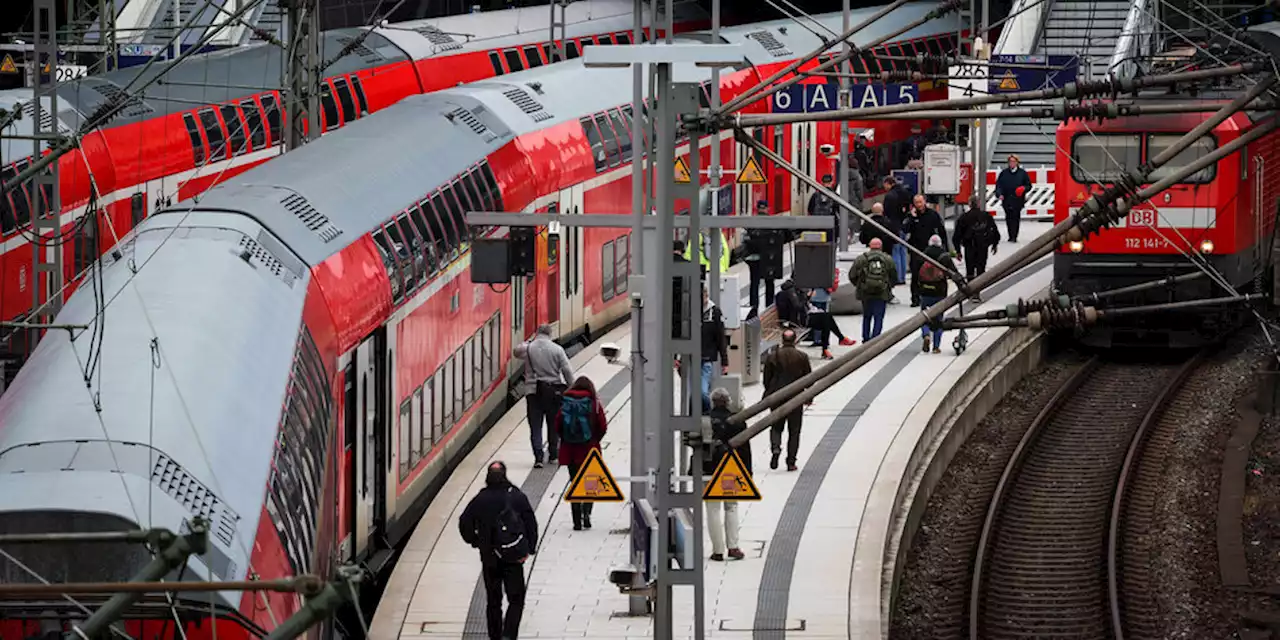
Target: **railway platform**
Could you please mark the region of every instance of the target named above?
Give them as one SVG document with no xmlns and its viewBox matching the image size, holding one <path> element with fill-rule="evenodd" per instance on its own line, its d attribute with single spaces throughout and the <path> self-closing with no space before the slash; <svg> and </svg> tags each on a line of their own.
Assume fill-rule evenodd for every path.
<svg viewBox="0 0 1280 640">
<path fill-rule="evenodd" d="M 971 329 L 966 353 L 922 354 L 918 337 L 903 341 L 821 395 L 806 412 L 797 472 L 768 469 L 768 437 L 756 437 L 754 475 L 764 500 L 740 506 L 742 561 L 706 562 L 706 636 L 714 638 L 783 638 L 789 633 L 809 638 L 881 638 L 887 633 L 887 587 L 895 551 L 895 533 L 911 504 L 903 499 L 921 479 L 921 435 L 932 430 L 999 360 L 1012 352 L 1009 328 Z M 485 638 L 484 601 L 477 554 L 457 535 L 457 517 L 482 485 L 486 464 L 498 458 L 507 463 L 511 480 L 531 498 L 542 532 L 538 553 L 527 565 L 528 590 L 521 638 L 651 638 L 651 619 L 627 615 L 628 599 L 606 580 L 609 567 L 629 562 L 629 504 L 600 504 L 594 509 L 592 530 L 573 531 L 568 507 L 559 498 L 569 483 L 567 471 L 557 468 L 533 469 L 522 404 L 501 418 L 453 473 L 428 509 L 398 561 L 369 629 L 371 640 L 458 638 Z M 608 362 L 592 347 L 570 359 L 576 372 L 594 379 L 611 422 L 602 448 L 606 464 L 618 475 L 630 475 L 629 371 Z M 1052 276 L 1051 259 L 1045 258 L 987 292 L 978 310 L 993 309 L 1042 292 Z M 677 588 L 675 620 L 692 619 L 692 591 Z M 904 303 L 890 306 L 884 324 L 893 325 L 919 312 Z M 860 337 L 860 316 L 836 317 L 847 336 Z M 601 338 L 625 346 L 632 328 L 626 323 Z M 762 384 L 743 388 L 746 404 L 761 398 Z M 1023 223 L 1030 239 L 1049 227 L 1045 223 Z M 992 265 L 1008 257 L 1016 246 L 1003 242 Z M 692 624 L 683 624 L 676 637 L 692 637 Z M 833 347 L 839 355 L 851 347 Z"/>
</svg>

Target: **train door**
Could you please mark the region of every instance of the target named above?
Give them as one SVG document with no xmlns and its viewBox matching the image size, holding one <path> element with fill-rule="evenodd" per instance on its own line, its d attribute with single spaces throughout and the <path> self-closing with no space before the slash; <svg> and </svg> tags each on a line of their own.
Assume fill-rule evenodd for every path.
<svg viewBox="0 0 1280 640">
<path fill-rule="evenodd" d="M 357 347 L 354 362 L 353 388 L 349 388 L 348 400 L 352 409 L 347 411 L 348 418 L 355 421 L 353 427 L 355 448 L 356 472 L 353 476 L 355 495 L 355 547 L 357 555 L 367 552 L 371 543 L 386 520 L 386 439 L 388 383 L 385 346 L 386 338 L 385 329 L 379 329 Z"/>
<path fill-rule="evenodd" d="M 560 223 L 552 222 L 547 226 L 545 238 L 545 260 L 546 268 L 541 282 L 538 286 L 540 293 L 538 308 L 544 310 L 535 315 L 540 319 L 535 321 L 535 325 L 543 321 L 552 325 L 553 335 L 558 335 L 558 330 L 561 306 L 560 302 L 562 283 L 560 257 L 562 243 Z M 546 212 L 553 214 L 559 213 L 560 209 L 559 202 L 547 205 Z"/>
<path fill-rule="evenodd" d="M 585 310 L 583 296 L 583 228 L 574 226 L 560 225 L 561 250 L 559 259 L 561 288 L 559 323 L 557 336 L 562 337 L 569 334 L 582 327 L 585 322 Z M 583 193 L 581 184 L 561 191 L 559 209 L 562 215 L 578 215 L 582 213 Z"/>
<path fill-rule="evenodd" d="M 792 140 L 792 152 L 791 163 L 796 167 L 798 171 L 807 176 L 813 176 L 816 158 L 816 123 L 799 123 L 794 125 Z M 792 184 L 791 212 L 800 213 L 807 210 L 807 201 L 811 190 L 806 183 L 793 177 Z"/>
</svg>

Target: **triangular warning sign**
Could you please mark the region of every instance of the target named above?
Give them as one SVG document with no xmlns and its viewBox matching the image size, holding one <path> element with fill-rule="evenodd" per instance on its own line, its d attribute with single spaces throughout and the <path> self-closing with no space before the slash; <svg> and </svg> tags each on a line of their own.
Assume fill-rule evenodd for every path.
<svg viewBox="0 0 1280 640">
<path fill-rule="evenodd" d="M 674 170 L 674 179 L 676 183 L 687 184 L 691 182 L 690 170 L 686 161 L 683 157 L 676 158 Z"/>
<path fill-rule="evenodd" d="M 761 494 L 744 465 L 736 450 L 730 450 L 723 456 L 704 491 L 703 501 L 756 501 L 761 500 Z"/>
<path fill-rule="evenodd" d="M 750 155 L 742 169 L 738 172 L 736 182 L 739 184 L 766 184 L 767 182 L 759 163 L 754 155 Z"/>
<path fill-rule="evenodd" d="M 0 64 L 0 73 L 5 73 L 14 74 L 18 72 L 17 67 L 12 57 L 10 54 L 6 54 Z"/>
<path fill-rule="evenodd" d="M 42 73 L 46 74 L 51 73 L 52 69 L 52 67 L 51 62 L 46 62 L 42 70 Z"/>
<path fill-rule="evenodd" d="M 591 449 L 581 467 L 578 473 L 572 480 L 564 497 L 565 502 L 621 502 L 625 501 L 622 491 L 605 465 L 598 449 Z"/>
<path fill-rule="evenodd" d="M 1017 79 L 1012 71 L 1007 71 L 998 85 L 1000 90 L 1011 90 L 1015 91 L 1020 89 Z"/>
</svg>

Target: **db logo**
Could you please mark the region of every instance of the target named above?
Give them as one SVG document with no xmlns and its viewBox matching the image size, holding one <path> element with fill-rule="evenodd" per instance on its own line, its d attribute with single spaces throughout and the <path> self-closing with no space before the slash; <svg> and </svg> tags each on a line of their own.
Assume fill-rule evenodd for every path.
<svg viewBox="0 0 1280 640">
<path fill-rule="evenodd" d="M 1131 209 L 1126 218 L 1126 226 L 1144 228 L 1157 226 L 1158 216 L 1156 210 L 1148 205 L 1141 205 L 1137 208 Z"/>
</svg>

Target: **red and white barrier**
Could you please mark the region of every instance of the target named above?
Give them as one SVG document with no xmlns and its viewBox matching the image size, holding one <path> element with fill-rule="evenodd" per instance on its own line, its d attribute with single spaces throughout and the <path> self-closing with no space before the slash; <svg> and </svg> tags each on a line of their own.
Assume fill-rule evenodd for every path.
<svg viewBox="0 0 1280 640">
<path fill-rule="evenodd" d="M 1055 169 L 1051 167 L 1024 167 L 1030 176 L 1032 183 L 1030 191 L 1026 196 L 1026 203 L 1021 216 L 1025 219 L 1045 219 L 1052 220 L 1053 214 L 1055 187 Z M 986 177 L 986 210 L 998 219 L 1003 219 L 1004 211 L 995 195 L 995 186 L 999 170 L 988 170 Z"/>
</svg>

